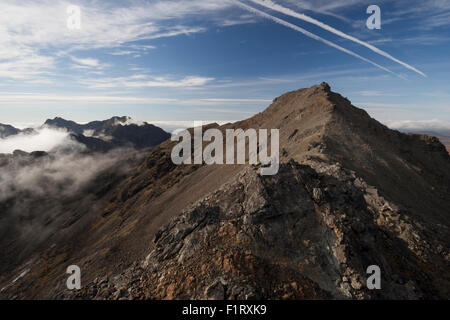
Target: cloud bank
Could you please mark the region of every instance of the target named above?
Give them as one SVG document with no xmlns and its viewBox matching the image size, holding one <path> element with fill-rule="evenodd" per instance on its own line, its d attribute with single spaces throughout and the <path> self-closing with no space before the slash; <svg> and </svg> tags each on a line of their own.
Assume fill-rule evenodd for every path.
<svg viewBox="0 0 450 320">
<path fill-rule="evenodd" d="M 389 121 L 386 123 L 388 127 L 399 130 L 430 131 L 450 131 L 450 122 L 447 122 L 436 119 L 431 120 L 417 121 L 408 120 L 398 121 Z"/>
<path fill-rule="evenodd" d="M 94 210 L 98 195 L 93 190 L 101 190 L 109 183 L 115 183 L 129 168 L 130 161 L 120 161 L 130 153 L 118 149 L 105 154 L 87 154 L 75 152 L 69 153 L 55 153 L 37 158 L 29 155 L 0 155 L 0 202 L 1 214 L 0 233 L 1 237 L 0 246 L 4 259 L 0 263 L 0 270 L 4 267 L 3 262 L 7 262 L 8 255 L 14 255 L 19 261 L 30 258 L 28 254 L 52 236 L 59 236 L 58 231 Z"/>
<path fill-rule="evenodd" d="M 68 131 L 44 127 L 36 130 L 35 133 L 28 134 L 24 133 L 8 137 L 4 139 L 0 139 L 0 153 L 4 153 L 8 154 L 13 152 L 15 150 L 21 150 L 26 152 L 41 151 L 45 151 L 47 152 L 61 146 L 79 150 L 82 146 L 82 145 L 70 139 Z"/>
</svg>

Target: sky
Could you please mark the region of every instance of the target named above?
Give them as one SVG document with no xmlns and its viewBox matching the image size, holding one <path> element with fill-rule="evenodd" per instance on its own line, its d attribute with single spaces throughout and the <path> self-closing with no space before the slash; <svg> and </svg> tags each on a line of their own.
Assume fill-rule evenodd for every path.
<svg viewBox="0 0 450 320">
<path fill-rule="evenodd" d="M 67 1 L 47 0 L 1 0 L 0 8 L 0 122 L 22 127 L 42 123 L 48 118 L 61 117 L 81 122 L 126 115 L 138 120 L 157 123 L 176 121 L 207 120 L 223 121 L 244 119 L 264 110 L 274 98 L 286 92 L 314 85 L 326 81 L 337 92 L 350 99 L 354 105 L 365 109 L 372 117 L 394 128 L 425 129 L 450 129 L 450 0 L 394 0 L 390 1 L 340 0 L 207 0 L 120 1 L 80 0 Z M 377 4 L 381 11 L 381 29 L 369 29 L 366 24 L 368 6 Z M 80 7 L 80 28 L 69 28 L 68 21 L 75 21 L 71 5 Z"/>
</svg>

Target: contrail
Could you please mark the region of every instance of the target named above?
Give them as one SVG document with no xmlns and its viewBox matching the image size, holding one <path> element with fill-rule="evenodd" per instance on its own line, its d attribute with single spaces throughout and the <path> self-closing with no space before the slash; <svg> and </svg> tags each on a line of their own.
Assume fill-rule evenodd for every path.
<svg viewBox="0 0 450 320">
<path fill-rule="evenodd" d="M 388 69 L 370 60 L 365 58 L 350 50 L 344 48 L 334 43 L 312 33 L 302 28 L 292 24 L 288 22 L 278 18 L 270 15 L 262 11 L 247 5 L 237 0 L 233 0 L 236 4 L 245 9 L 282 25 L 297 31 L 311 38 L 324 43 L 339 50 L 357 58 L 361 60 L 371 64 L 387 72 L 395 75 L 403 79 L 403 77 Z"/>
<path fill-rule="evenodd" d="M 315 25 L 348 40 L 350 40 L 364 46 L 373 51 L 413 71 L 427 78 L 427 75 L 410 65 L 404 62 L 397 59 L 386 52 L 381 50 L 374 46 L 370 44 L 360 40 L 352 36 L 342 32 L 330 26 L 315 19 L 304 14 L 298 13 L 290 9 L 274 3 L 270 0 L 250 0 L 252 2 L 273 10 L 295 18 L 297 18 Z"/>
</svg>

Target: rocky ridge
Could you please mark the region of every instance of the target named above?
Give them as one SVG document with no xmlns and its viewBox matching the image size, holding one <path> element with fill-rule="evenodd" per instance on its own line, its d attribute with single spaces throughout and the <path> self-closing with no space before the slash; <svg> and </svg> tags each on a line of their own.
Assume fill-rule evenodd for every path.
<svg viewBox="0 0 450 320">
<path fill-rule="evenodd" d="M 448 299 L 450 284 L 448 273 L 449 257 L 450 156 L 436 139 L 420 135 L 407 135 L 391 130 L 370 118 L 366 112 L 351 105 L 350 101 L 334 93 L 326 83 L 288 93 L 276 99 L 266 111 L 244 121 L 219 127 L 222 131 L 228 128 L 279 128 L 282 159 L 279 173 L 274 176 L 259 176 L 257 166 L 174 166 L 169 159 L 173 142 L 167 141 L 152 150 L 123 181 L 110 185 L 97 211 L 91 212 L 94 225 L 77 226 L 77 237 L 84 237 L 85 248 L 64 249 L 63 243 L 47 251 L 51 274 L 42 285 L 29 290 L 28 296 L 69 299 Z M 72 292 L 65 289 L 64 266 L 69 263 L 81 263 L 85 281 L 82 290 Z M 371 265 L 378 265 L 382 272 L 382 290 L 369 290 L 366 285 L 367 269 Z M 35 274 L 45 274 L 41 266 L 17 281 L 17 285 L 25 285 L 41 280 Z M 4 292 L 9 297 L 24 297 L 8 287 Z M 26 267 L 15 270 L 17 275 Z"/>
</svg>

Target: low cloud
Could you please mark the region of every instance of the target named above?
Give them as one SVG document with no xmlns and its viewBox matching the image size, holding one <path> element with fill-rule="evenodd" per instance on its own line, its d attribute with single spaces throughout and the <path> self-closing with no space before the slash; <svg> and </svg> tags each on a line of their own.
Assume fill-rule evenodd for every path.
<svg viewBox="0 0 450 320">
<path fill-rule="evenodd" d="M 129 161 L 120 161 L 129 154 L 129 150 L 117 149 L 108 153 L 80 153 L 75 151 L 70 153 L 55 152 L 39 157 L 28 155 L 10 155 L 0 154 L 0 203 L 1 213 L 0 233 L 2 237 L 0 241 L 0 250 L 5 254 L 0 264 L 0 270 L 10 267 L 9 263 L 13 260 L 19 262 L 29 258 L 30 253 L 40 246 L 52 236 L 57 236 L 61 228 L 68 226 L 81 217 L 96 209 L 96 205 L 100 199 L 94 190 L 102 190 L 105 184 L 114 183 L 129 169 Z M 60 141 L 64 140 L 61 134 Z"/>
<path fill-rule="evenodd" d="M 416 130 L 427 131 L 450 131 L 450 122 L 441 121 L 441 120 L 434 119 L 432 120 L 414 121 L 410 120 L 394 121 L 389 121 L 386 123 L 389 128 L 400 130 L 411 130 L 418 131 Z"/>
<path fill-rule="evenodd" d="M 120 153 L 118 151 L 105 154 L 82 154 L 75 152 L 67 154 L 56 154 L 35 159 L 26 157 L 21 159 L 15 158 L 5 164 L 0 162 L 0 202 L 9 198 L 24 192 L 29 196 L 38 197 L 49 196 L 54 197 L 57 195 L 67 196 L 75 194 L 98 174 L 112 165 L 120 158 Z"/>
<path fill-rule="evenodd" d="M 8 154 L 13 152 L 15 150 L 21 150 L 26 152 L 41 151 L 50 151 L 61 146 L 78 149 L 82 148 L 82 145 L 70 139 L 68 131 L 50 128 L 45 127 L 36 130 L 32 133 L 27 134 L 23 133 L 5 138 L 6 139 L 0 139 L 0 153 L 4 153 Z"/>
<path fill-rule="evenodd" d="M 183 121 L 172 121 L 169 120 L 165 121 L 152 121 L 148 122 L 161 128 L 167 132 L 171 132 L 172 134 L 176 134 L 186 129 L 195 127 L 195 122 L 197 122 L 193 120 L 191 121 L 187 120 Z M 202 124 L 205 126 L 209 124 L 216 123 L 220 125 L 224 125 L 228 123 L 233 123 L 237 121 L 238 120 L 202 120 Z"/>
</svg>

